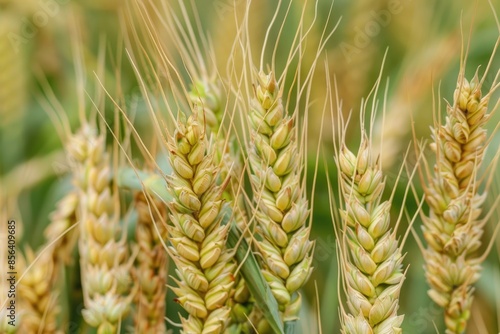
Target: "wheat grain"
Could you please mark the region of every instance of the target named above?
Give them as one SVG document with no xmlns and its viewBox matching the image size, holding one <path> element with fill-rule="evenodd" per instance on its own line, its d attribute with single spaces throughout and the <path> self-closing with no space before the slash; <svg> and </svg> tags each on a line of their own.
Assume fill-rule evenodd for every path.
<svg viewBox="0 0 500 334">
<path fill-rule="evenodd" d="M 193 110 L 197 115 L 198 119 L 204 120 L 206 127 L 216 134 L 219 132 L 224 110 L 222 102 L 222 91 L 220 85 L 217 84 L 216 80 L 207 78 L 204 78 L 197 81 L 195 81 L 189 93 L 189 97 L 193 105 Z"/>
<path fill-rule="evenodd" d="M 337 158 L 341 190 L 345 204 L 344 209 L 340 211 L 342 219 L 342 233 L 343 254 L 341 258 L 341 264 L 346 283 L 347 303 L 350 313 L 342 312 L 342 333 L 401 333 L 402 315 L 398 316 L 399 300 L 400 289 L 405 276 L 402 271 L 402 258 L 395 233 L 390 231 L 390 211 L 391 203 L 388 201 L 380 202 L 385 184 L 380 165 L 372 160 L 369 140 L 364 133 L 357 156 L 343 145 Z"/>
</svg>

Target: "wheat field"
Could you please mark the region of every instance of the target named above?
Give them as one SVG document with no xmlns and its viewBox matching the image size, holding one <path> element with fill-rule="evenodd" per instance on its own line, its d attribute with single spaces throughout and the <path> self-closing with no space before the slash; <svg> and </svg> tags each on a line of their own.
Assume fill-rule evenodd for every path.
<svg viewBox="0 0 500 334">
<path fill-rule="evenodd" d="M 500 333 L 500 115 L 500 5 L 497 1 L 323 0 L 103 0 L 0 0 L 0 333 L 36 334 L 49 333 L 184 333 L 188 334 L 343 333 L 475 334 Z"/>
</svg>

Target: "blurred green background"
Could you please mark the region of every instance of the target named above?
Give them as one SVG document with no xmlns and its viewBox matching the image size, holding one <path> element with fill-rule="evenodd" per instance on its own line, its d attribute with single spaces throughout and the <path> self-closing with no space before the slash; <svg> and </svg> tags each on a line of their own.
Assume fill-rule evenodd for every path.
<svg viewBox="0 0 500 334">
<path fill-rule="evenodd" d="M 315 50 L 332 8 L 328 31 L 340 19 L 338 28 L 326 45 L 312 84 L 311 106 L 308 112 L 308 169 L 314 171 L 316 146 L 321 141 L 322 149 L 314 196 L 313 237 L 317 239 L 313 274 L 304 294 L 310 306 L 303 309 L 302 322 L 303 333 L 319 333 L 318 322 L 324 334 L 339 332 L 337 284 L 338 280 L 337 259 L 326 177 L 328 171 L 334 190 L 336 175 L 330 120 L 322 121 L 322 107 L 326 93 L 324 60 L 327 59 L 330 78 L 335 78 L 345 114 L 353 110 L 351 129 L 346 139 L 349 147 L 355 151 L 359 142 L 358 112 L 362 98 L 366 97 L 375 82 L 387 51 L 382 77 L 382 92 L 388 87 L 385 122 L 382 127 L 380 107 L 373 135 L 378 148 L 377 138 L 384 138 L 382 161 L 387 178 L 386 195 L 395 187 L 394 222 L 400 210 L 407 180 L 405 174 L 397 185 L 396 179 L 406 149 L 412 139 L 412 116 L 417 138 L 428 140 L 439 93 L 442 99 L 452 100 L 458 74 L 463 44 L 470 43 L 466 67 L 466 78 L 471 78 L 478 67 L 480 76 L 484 71 L 500 33 L 493 13 L 499 14 L 500 2 L 495 2 L 493 10 L 486 0 L 475 1 L 403 0 L 398 1 L 338 0 L 332 5 L 330 1 L 318 0 L 316 21 L 310 36 L 311 50 Z M 102 44 L 106 46 L 106 69 L 102 76 L 110 92 L 121 96 L 126 106 L 137 105 L 135 127 L 147 137 L 148 120 L 138 82 L 122 46 L 133 24 L 142 25 L 139 16 L 127 21 L 122 20 L 127 4 L 118 0 L 30 0 L 26 1 L 0 0 L 0 198 L 3 212 L 23 223 L 21 248 L 28 245 L 35 250 L 44 243 L 43 232 L 49 221 L 49 215 L 70 185 L 63 150 L 63 139 L 58 135 L 54 122 L 43 106 L 48 99 L 53 106 L 58 102 L 75 130 L 78 126 L 78 90 L 76 84 L 74 46 L 80 48 L 87 78 L 89 95 L 100 88 L 94 79 Z M 409 266 L 401 297 L 401 314 L 405 314 L 403 328 L 406 333 L 430 333 L 443 331 L 442 313 L 427 296 L 422 256 L 411 233 L 404 247 L 405 264 Z M 478 283 L 468 333 L 496 333 L 500 331 L 500 240 L 499 236 L 483 267 L 482 277 Z M 213 43 L 219 68 L 224 69 L 236 32 L 233 12 L 243 13 L 245 0 L 194 1 L 198 9 L 203 27 Z M 313 1 L 293 1 L 280 41 L 271 39 L 269 45 L 277 45 L 276 69 L 282 70 L 303 9 L 306 22 L 311 22 L 316 12 Z M 278 1 L 255 0 L 250 7 L 250 29 L 254 54 L 258 57 L 266 29 L 278 5 Z M 67 305 L 62 322 L 73 321 L 79 329 L 78 305 L 82 302 L 77 288 L 71 288 L 63 299 Z M 498 154 L 500 135 L 493 131 L 500 119 L 497 112 L 489 123 L 492 140 L 482 168 L 490 164 Z M 489 242 L 500 217 L 500 211 L 496 210 L 486 227 L 482 251 Z M 491 205 L 499 195 L 500 176 L 497 167 L 486 206 Z M 490 89 L 500 65 L 500 56 L 496 55 L 482 91 Z M 168 316 L 176 322 L 178 309 L 169 294 Z M 314 51 L 303 55 L 303 70 L 314 62 Z M 411 215 L 416 211 L 416 201 L 410 195 L 405 207 Z M 106 102 L 106 119 L 113 124 L 113 106 Z M 68 286 L 78 286 L 77 273 L 68 277 Z M 308 172 L 308 188 L 313 189 L 313 172 Z M 289 1 L 284 1 L 278 19 L 282 19 Z M 497 103 L 500 95 L 498 91 L 491 98 L 491 105 Z M 400 234 L 404 234 L 408 222 L 403 218 Z M 414 226 L 419 236 L 421 222 L 418 217 Z M 121 60 L 120 75 L 116 75 L 117 59 Z M 271 37 L 276 38 L 277 28 L 272 30 Z M 165 44 L 169 45 L 169 36 L 165 34 Z M 47 93 L 47 86 L 54 92 L 53 96 Z M 410 156 L 409 164 L 416 160 Z"/>
</svg>

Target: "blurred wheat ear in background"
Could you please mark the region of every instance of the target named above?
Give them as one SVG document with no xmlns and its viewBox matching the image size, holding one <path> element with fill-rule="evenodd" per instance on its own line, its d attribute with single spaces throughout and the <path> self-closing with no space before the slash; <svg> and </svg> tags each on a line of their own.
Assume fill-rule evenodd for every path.
<svg viewBox="0 0 500 334">
<path fill-rule="evenodd" d="M 143 193 L 137 193 L 135 197 L 135 206 L 137 213 L 136 240 L 139 247 L 134 274 L 134 278 L 138 283 L 138 290 L 134 300 L 136 309 L 134 316 L 134 331 L 144 333 L 166 333 L 166 327 L 164 317 L 166 310 L 166 305 L 165 300 L 166 296 L 167 270 L 168 257 L 163 248 L 163 242 L 167 237 L 166 221 L 167 215 L 165 204 L 158 200 L 152 199 L 148 200 Z"/>
<path fill-rule="evenodd" d="M 98 333 L 115 333 L 129 310 L 132 297 L 131 289 L 134 284 L 130 275 L 131 265 L 126 241 L 123 237 L 119 223 L 120 213 L 112 177 L 109 154 L 106 150 L 105 136 L 98 133 L 98 128 L 87 122 L 70 140 L 67 148 L 70 155 L 76 163 L 73 172 L 79 197 L 78 218 L 80 222 L 79 248 L 85 308 L 82 312 L 85 321 L 94 327 L 98 327 Z"/>
</svg>

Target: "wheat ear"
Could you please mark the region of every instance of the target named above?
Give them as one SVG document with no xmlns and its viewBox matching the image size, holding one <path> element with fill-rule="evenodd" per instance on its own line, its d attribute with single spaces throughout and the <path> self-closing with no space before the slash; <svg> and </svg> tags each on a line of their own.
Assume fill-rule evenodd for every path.
<svg viewBox="0 0 500 334">
<path fill-rule="evenodd" d="M 309 213 L 307 200 L 301 185 L 299 156 L 294 134 L 294 122 L 289 116 L 284 116 L 284 108 L 282 100 L 282 94 L 273 73 L 267 74 L 259 72 L 255 96 L 251 101 L 251 109 L 248 115 L 252 130 L 252 144 L 250 152 L 251 176 L 254 193 L 259 209 L 256 213 L 258 224 L 258 233 L 264 238 L 258 242 L 258 247 L 263 259 L 263 273 L 283 313 L 285 323 L 297 319 L 301 301 L 300 294 L 296 293 L 306 282 L 312 270 L 311 266 L 313 242 L 309 240 L 310 228 L 305 223 Z"/>
<path fill-rule="evenodd" d="M 430 286 L 429 295 L 435 302 L 445 310 L 446 333 L 461 333 L 465 331 L 473 297 L 473 285 L 480 277 L 480 260 L 474 253 L 480 247 L 484 224 L 479 219 L 485 195 L 478 194 L 476 174 L 481 164 L 486 146 L 487 133 L 483 127 L 489 118 L 487 108 L 490 94 L 484 97 L 481 96 L 481 89 L 477 75 L 470 83 L 460 75 L 452 104 L 447 106 L 446 124 L 433 128 L 433 142 L 430 147 L 436 154 L 436 162 L 433 176 L 425 186 L 426 201 L 430 208 L 429 216 L 425 217 L 423 226 L 424 236 L 428 246 L 425 252 L 425 267 L 427 280 Z"/>
<path fill-rule="evenodd" d="M 204 119 L 208 128 L 216 137 L 215 146 L 215 164 L 219 166 L 219 175 L 217 183 L 220 184 L 225 180 L 229 178 L 229 182 L 223 193 L 223 197 L 230 202 L 233 212 L 233 220 L 240 229 L 248 237 L 247 226 L 247 218 L 243 198 L 242 196 L 238 196 L 241 187 L 240 182 L 243 171 L 240 151 L 233 145 L 233 141 L 226 136 L 222 125 L 222 121 L 224 117 L 223 96 L 221 86 L 215 79 L 204 78 L 195 82 L 190 92 L 190 99 L 198 119 Z M 248 318 L 254 318 L 253 305 L 250 301 L 250 292 L 242 276 L 238 274 L 235 277 L 235 284 L 231 290 L 230 297 L 228 304 L 231 308 L 231 320 L 229 326 L 231 330 L 246 333 L 251 331 L 251 324 L 248 323 Z"/>
<path fill-rule="evenodd" d="M 175 199 L 170 204 L 171 217 L 168 231 L 171 244 L 170 250 L 172 258 L 176 265 L 177 279 L 173 279 L 178 286 L 171 288 L 177 296 L 176 300 L 190 315 L 187 319 L 181 318 L 184 333 L 223 333 L 229 320 L 230 308 L 225 305 L 234 282 L 233 274 L 236 267 L 231 254 L 225 247 L 229 225 L 221 225 L 221 207 L 223 203 L 222 195 L 226 183 L 220 186 L 216 184 L 218 169 L 213 160 L 213 143 L 208 142 L 204 125 L 198 121 L 197 115 L 193 114 L 185 121 L 179 121 L 174 135 L 169 142 L 170 160 L 174 173 L 167 179 L 170 192 Z"/>
<path fill-rule="evenodd" d="M 339 169 L 341 189 L 345 206 L 340 212 L 342 219 L 342 247 L 343 251 L 341 263 L 345 281 L 348 308 L 350 313 L 342 312 L 342 333 L 356 334 L 377 333 L 401 333 L 402 315 L 398 316 L 399 300 L 400 289 L 405 276 L 402 271 L 402 257 L 395 233 L 390 230 L 390 213 L 391 203 L 388 201 L 380 202 L 385 184 L 380 165 L 372 160 L 369 140 L 364 133 L 357 156 L 343 145 L 337 158 Z"/>
<path fill-rule="evenodd" d="M 126 314 L 132 299 L 130 269 L 128 250 L 119 225 L 120 213 L 117 203 L 117 198 L 112 186 L 112 177 L 108 154 L 106 150 L 104 134 L 99 135 L 97 129 L 86 123 L 79 132 L 70 138 L 67 149 L 69 156 L 75 161 L 73 174 L 79 197 L 78 217 L 80 222 L 79 241 L 80 263 L 82 274 L 82 285 L 85 309 L 81 313 L 88 324 L 98 328 L 98 334 L 116 333 L 120 322 Z"/>
<path fill-rule="evenodd" d="M 164 317 L 166 309 L 165 301 L 166 295 L 167 271 L 167 253 L 164 251 L 161 239 L 166 240 L 167 236 L 167 231 L 165 226 L 167 214 L 166 208 L 161 201 L 150 199 L 150 205 L 142 192 L 135 194 L 135 206 L 138 216 L 136 230 L 136 238 L 139 248 L 138 256 L 136 260 L 137 264 L 133 274 L 138 283 L 138 292 L 135 297 L 136 311 L 134 315 L 135 331 L 141 333 L 149 333 L 156 334 L 165 333 L 166 329 Z"/>
</svg>

